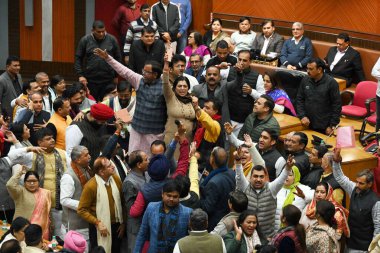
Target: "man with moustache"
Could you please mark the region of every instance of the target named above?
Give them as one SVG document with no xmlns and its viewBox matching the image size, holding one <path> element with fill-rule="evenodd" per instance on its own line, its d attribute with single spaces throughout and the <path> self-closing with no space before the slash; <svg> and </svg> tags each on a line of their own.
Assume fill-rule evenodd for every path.
<svg viewBox="0 0 380 253">
<path fill-rule="evenodd" d="M 103 136 L 106 132 L 106 128 L 105 123 L 114 116 L 114 111 L 109 107 L 103 104 L 99 103 L 91 106 L 90 111 L 86 113 L 83 120 L 79 121 L 73 121 L 71 125 L 67 128 L 66 133 L 66 147 L 67 157 L 71 157 L 71 152 L 74 147 L 80 145 L 87 147 L 92 158 L 93 157 L 98 157 L 102 148 L 99 144 L 99 137 Z M 90 163 L 91 167 L 94 163 Z"/>
<path fill-rule="evenodd" d="M 81 90 L 80 83 L 75 83 L 72 85 L 67 87 L 65 91 L 63 93 L 62 97 L 67 99 L 69 100 L 71 109 L 69 114 L 72 119 L 76 118 L 79 113 L 81 113 L 80 106 L 82 104 L 83 100 L 83 98 L 81 94 Z"/>
<path fill-rule="evenodd" d="M 261 55 L 266 55 L 270 53 L 271 52 L 275 52 L 279 55 L 281 52 L 282 47 L 284 42 L 284 38 L 282 36 L 275 32 L 275 26 L 273 21 L 269 19 L 265 19 L 261 24 L 262 29 L 262 33 L 258 34 L 257 35 L 252 45 L 252 49 L 261 50 Z"/>
<path fill-rule="evenodd" d="M 38 72 L 35 77 L 36 81 L 40 87 L 41 89 L 41 91 L 40 91 L 43 96 L 43 109 L 51 114 L 53 113 L 53 103 L 56 97 L 55 92 L 49 87 L 50 83 L 50 80 L 48 75 L 44 72 Z"/>
<path fill-rule="evenodd" d="M 199 107 L 203 108 L 206 101 L 211 100 L 217 99 L 222 105 L 221 111 L 222 119 L 222 123 L 229 121 L 229 114 L 227 96 L 226 90 L 222 89 L 223 85 L 221 81 L 220 71 L 218 67 L 214 66 L 209 66 L 206 71 L 206 79 L 204 83 L 194 86 L 192 94 L 198 98 Z"/>
</svg>

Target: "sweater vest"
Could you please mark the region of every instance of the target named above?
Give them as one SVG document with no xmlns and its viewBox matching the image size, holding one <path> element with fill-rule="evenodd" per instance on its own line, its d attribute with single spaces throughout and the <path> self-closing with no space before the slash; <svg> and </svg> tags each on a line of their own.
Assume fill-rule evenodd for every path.
<svg viewBox="0 0 380 253">
<path fill-rule="evenodd" d="M 244 123 L 248 115 L 252 113 L 254 102 L 254 98 L 248 94 L 243 96 L 242 92 L 242 88 L 243 84 L 247 83 L 252 89 L 256 89 L 256 86 L 258 75 L 257 71 L 250 71 L 246 73 L 241 77 L 239 77 L 236 74 L 235 85 L 228 89 L 228 105 L 230 113 L 230 119 L 240 123 Z"/>
<path fill-rule="evenodd" d="M 274 233 L 276 208 L 277 206 L 276 198 L 272 196 L 272 194 L 269 188 L 269 184 L 266 183 L 263 189 L 258 192 L 253 188 L 249 185 L 244 192 L 248 198 L 248 210 L 252 210 L 257 213 L 258 221 L 262 230 L 263 234 L 267 237 L 271 237 Z"/>
<path fill-rule="evenodd" d="M 264 153 L 260 152 L 264 161 L 265 161 L 265 167 L 267 168 L 269 176 L 270 181 L 272 181 L 276 179 L 276 166 L 275 168 L 276 163 L 280 157 L 282 157 L 278 150 L 274 148 L 271 149 L 265 152 Z M 258 145 L 256 145 L 257 150 L 258 149 Z"/>
<path fill-rule="evenodd" d="M 189 236 L 183 238 L 178 241 L 178 245 L 181 253 L 192 253 L 197 252 L 208 253 L 223 252 L 222 239 L 220 236 L 216 235 L 209 234 L 207 231 L 203 232 L 193 232 L 191 231 Z"/>
<path fill-rule="evenodd" d="M 77 211 L 66 207 L 62 207 L 63 209 L 62 222 L 66 227 L 69 230 L 85 229 L 88 228 L 88 223 L 77 214 Z M 81 196 L 82 191 L 82 187 L 80 182 L 77 176 L 74 171 L 70 168 L 68 168 L 67 172 L 72 178 L 74 182 L 74 184 L 75 190 L 71 199 L 79 201 Z"/>
<path fill-rule="evenodd" d="M 289 228 L 285 228 L 280 234 L 276 235 L 274 239 L 273 244 L 276 248 L 278 248 L 283 238 L 288 237 L 292 239 L 294 243 L 295 247 L 295 253 L 303 253 L 304 251 L 302 248 L 297 236 L 295 232 L 294 228 L 293 228 L 287 227 Z"/>
<path fill-rule="evenodd" d="M 85 115 L 85 119 L 81 121 L 73 121 L 72 124 L 77 125 L 83 135 L 83 137 L 80 143 L 80 145 L 86 146 L 92 158 L 90 162 L 90 167 L 92 167 L 95 159 L 98 157 L 101 151 L 101 147 L 99 144 L 99 138 L 105 134 L 106 130 L 105 126 L 101 126 L 100 128 L 96 129 L 91 125 L 86 116 Z M 76 138 L 76 136 L 70 136 L 70 138 Z"/>
<path fill-rule="evenodd" d="M 162 83 L 161 79 L 157 80 L 152 84 L 149 85 L 145 84 L 143 78 L 142 78 L 140 82 L 139 87 L 136 92 L 136 104 L 135 111 L 132 122 L 132 126 L 134 130 L 142 134 L 160 134 L 164 132 L 167 118 L 167 113 L 166 102 L 163 94 L 163 90 Z"/>
<path fill-rule="evenodd" d="M 363 193 L 356 193 L 355 188 L 352 193 L 351 197 L 349 210 L 350 214 L 348 218 L 348 223 L 350 230 L 350 238 L 347 239 L 347 244 L 349 248 L 358 250 L 367 251 L 370 244 L 373 238 L 374 226 L 372 215 L 372 209 L 378 200 L 379 202 L 379 197 L 370 189 Z"/>
</svg>

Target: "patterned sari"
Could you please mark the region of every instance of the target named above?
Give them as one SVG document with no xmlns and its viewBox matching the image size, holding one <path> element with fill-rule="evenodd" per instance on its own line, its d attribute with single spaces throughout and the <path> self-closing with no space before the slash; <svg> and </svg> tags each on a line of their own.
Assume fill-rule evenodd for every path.
<svg viewBox="0 0 380 253">
<path fill-rule="evenodd" d="M 281 89 L 277 89 L 267 92 L 267 93 L 274 101 L 277 104 L 282 105 L 290 111 L 293 116 L 295 116 L 297 115 L 295 111 L 294 107 L 289 97 L 285 91 Z"/>
<path fill-rule="evenodd" d="M 43 238 L 46 240 L 50 240 L 49 235 L 50 219 L 49 215 L 51 207 L 51 192 L 48 190 L 41 188 L 40 188 L 35 192 L 33 193 L 35 198 L 35 207 L 31 216 L 30 221 L 33 224 L 37 224 L 41 226 L 42 228 L 43 234 Z"/>
<path fill-rule="evenodd" d="M 349 211 L 340 204 L 336 202 L 333 196 L 333 189 L 329 184 L 329 188 L 325 200 L 327 200 L 334 204 L 335 208 L 335 213 L 334 217 L 337 223 L 337 232 L 341 234 L 343 234 L 348 238 L 350 235 L 350 231 L 348 225 L 348 220 Z M 306 207 L 306 216 L 310 219 L 315 219 L 316 209 L 316 202 L 317 202 L 315 198 L 314 197 L 310 204 Z"/>
</svg>

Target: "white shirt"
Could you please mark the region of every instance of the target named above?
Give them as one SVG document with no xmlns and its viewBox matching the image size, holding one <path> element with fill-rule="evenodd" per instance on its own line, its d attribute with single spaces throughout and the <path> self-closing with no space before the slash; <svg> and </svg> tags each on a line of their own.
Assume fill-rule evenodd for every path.
<svg viewBox="0 0 380 253">
<path fill-rule="evenodd" d="M 299 45 L 298 44 L 303 37 L 302 35 L 297 41 L 297 38 L 296 40 L 294 36 L 292 39 L 295 43 L 295 45 Z"/>
<path fill-rule="evenodd" d="M 62 206 L 76 211 L 78 207 L 80 201 L 72 199 L 73 196 L 75 191 L 75 184 L 73 179 L 71 175 L 66 173 L 61 177 L 60 186 L 60 202 Z"/>
<path fill-rule="evenodd" d="M 65 140 L 66 144 L 66 156 L 68 168 L 70 166 L 71 162 L 71 155 L 72 149 L 76 146 L 80 145 L 80 143 L 83 137 L 83 133 L 82 133 L 77 125 L 71 125 L 66 128 L 66 136 Z"/>
<path fill-rule="evenodd" d="M 271 39 L 273 35 L 273 34 L 267 38 L 264 36 L 264 42 L 263 47 L 261 51 L 262 56 L 263 55 L 266 55 L 267 48 Z"/>
<path fill-rule="evenodd" d="M 189 92 L 191 93 L 194 86 L 198 85 L 199 84 L 198 80 L 194 77 L 188 74 L 184 73 L 183 76 L 188 78 L 190 83 L 190 88 Z"/>
<path fill-rule="evenodd" d="M 179 248 L 178 241 L 175 245 L 173 252 L 174 253 L 181 253 L 180 249 Z M 222 238 L 220 238 L 222 243 L 223 253 L 227 253 L 225 246 L 225 244 Z M 200 233 L 207 232 L 207 230 L 203 230 L 205 231 L 192 231 L 192 233 Z"/>
<path fill-rule="evenodd" d="M 346 50 L 345 50 L 342 52 L 337 49 L 337 52 L 332 63 L 330 65 L 330 70 L 332 71 L 335 66 L 341 59 L 345 54 L 347 50 L 350 47 L 347 47 Z"/>
<path fill-rule="evenodd" d="M 256 89 L 252 89 L 251 94 L 249 94 L 253 97 L 252 98 L 256 100 L 257 99 L 262 95 L 265 94 L 264 83 L 262 75 L 259 75 L 257 81 L 256 85 Z"/>
<path fill-rule="evenodd" d="M 238 53 L 241 50 L 250 50 L 252 47 L 253 42 L 256 36 L 256 33 L 252 31 L 248 31 L 250 32 L 246 34 L 238 32 L 234 32 L 231 36 L 231 41 L 235 46 L 234 53 Z"/>
</svg>

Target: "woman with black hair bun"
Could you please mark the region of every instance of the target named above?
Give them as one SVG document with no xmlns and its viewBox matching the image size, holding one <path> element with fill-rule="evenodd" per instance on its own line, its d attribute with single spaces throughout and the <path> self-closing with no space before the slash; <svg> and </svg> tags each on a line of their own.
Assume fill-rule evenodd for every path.
<svg viewBox="0 0 380 253">
<path fill-rule="evenodd" d="M 301 212 L 295 205 L 289 204 L 283 208 L 281 217 L 281 221 L 283 225 L 283 228 L 279 230 L 273 238 L 272 243 L 277 249 L 277 253 L 302 253 L 306 252 L 305 234 L 305 230 L 303 226 L 299 223 L 301 216 Z"/>
<path fill-rule="evenodd" d="M 327 252 L 336 253 L 340 252 L 340 246 L 338 241 L 339 237 L 335 230 L 337 226 L 336 221 L 334 217 L 335 213 L 335 209 L 334 205 L 330 202 L 326 200 L 319 200 L 316 205 L 316 212 L 317 223 L 310 227 L 306 235 L 306 241 L 307 249 L 309 253 L 325 253 Z"/>
</svg>

